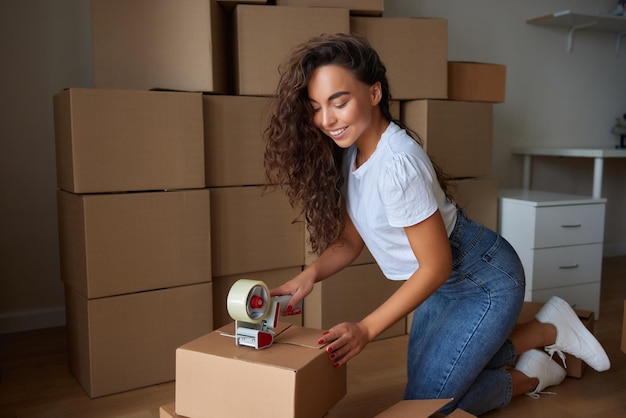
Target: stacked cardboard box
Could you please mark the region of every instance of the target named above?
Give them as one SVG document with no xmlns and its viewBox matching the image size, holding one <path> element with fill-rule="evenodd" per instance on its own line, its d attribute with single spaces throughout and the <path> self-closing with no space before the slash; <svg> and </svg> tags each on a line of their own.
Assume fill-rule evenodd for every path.
<svg viewBox="0 0 626 418">
<path fill-rule="evenodd" d="M 263 165 L 264 144 L 263 131 L 267 126 L 271 97 L 278 82 L 278 67 L 291 48 L 317 34 L 349 31 L 349 10 L 322 7 L 313 9 L 301 7 L 236 4 L 232 13 L 233 87 L 234 95 L 228 96 L 205 95 L 205 141 L 207 161 L 206 180 L 212 194 L 213 253 L 215 294 L 214 313 L 216 326 L 222 326 L 231 321 L 227 313 L 225 301 L 230 288 L 237 279 L 244 278 L 262 280 L 271 288 L 280 285 L 300 272 L 305 259 L 304 242 L 304 227 L 302 222 L 295 222 L 300 213 L 289 204 L 287 196 L 281 191 L 265 189 L 266 181 Z M 292 323 L 302 326 L 302 315 L 286 319 Z"/>
<path fill-rule="evenodd" d="M 314 259 L 306 246 L 306 232 L 302 222 L 292 223 L 298 215 L 281 192 L 265 192 L 262 133 L 267 124 L 268 106 L 278 80 L 278 67 L 291 48 L 313 36 L 323 33 L 351 32 L 366 36 L 377 50 L 386 64 L 394 98 L 393 109 L 396 119 L 405 119 L 406 102 L 423 101 L 428 109 L 448 100 L 447 22 L 443 19 L 415 18 L 382 18 L 383 1 L 278 0 L 275 5 L 266 5 L 265 1 L 193 0 L 181 4 L 167 0 L 92 0 L 94 71 L 96 87 L 105 89 L 174 90 L 163 94 L 184 94 L 180 91 L 202 92 L 202 108 L 204 172 L 202 186 L 210 195 L 210 248 L 213 319 L 217 328 L 230 322 L 226 309 L 226 295 L 232 284 L 240 278 L 258 279 L 273 287 L 291 278 Z M 339 321 L 358 320 L 376 307 L 400 285 L 385 280 L 369 252 L 365 251 L 357 261 L 334 279 L 324 282 L 304 303 L 304 326 L 317 329 L 330 327 Z M 479 162 L 469 166 L 474 170 L 469 176 L 486 176 L 488 172 L 479 168 L 491 158 L 491 153 L 480 153 L 480 148 L 490 146 L 490 107 L 481 103 L 471 107 L 461 103 L 455 111 L 461 115 L 468 109 L 478 117 L 477 126 L 463 125 L 476 134 L 468 138 L 463 131 L 464 141 L 475 141 L 474 150 Z M 454 161 L 443 166 L 453 171 L 459 157 L 446 155 L 457 132 L 438 132 L 428 120 L 431 150 L 443 159 Z M 405 333 L 404 322 L 382 336 Z M 126 179 L 136 177 L 132 172 L 119 175 Z M 469 175 L 459 170 L 455 174 L 460 178 Z M 468 193 L 465 198 L 473 204 L 476 200 Z M 194 159 L 189 155 L 182 159 L 189 164 Z M 295 318 L 294 331 L 303 319 Z M 443 145 L 434 140 L 443 135 Z M 480 186 L 470 189 L 484 192 Z M 338 309 L 340 299 L 345 309 Z"/>
<path fill-rule="evenodd" d="M 493 114 L 493 105 L 504 101 L 505 89 L 505 67 L 501 65 L 465 62 L 448 62 L 447 73 L 447 100 L 410 100 L 403 102 L 402 112 L 403 122 L 420 136 L 428 153 L 433 159 L 452 180 L 450 191 L 457 203 L 463 207 L 469 216 L 493 230 L 497 230 L 497 182 L 492 176 Z"/>
<path fill-rule="evenodd" d="M 70 369 L 87 393 L 96 397 L 162 382 L 173 380 L 175 371 L 174 351 L 177 346 L 212 329 L 209 194 L 204 188 L 204 170 L 201 95 L 192 93 L 156 92 L 125 90 L 84 89 L 66 89 L 54 96 L 54 107 L 57 162 L 61 276 L 65 286 Z"/>
<path fill-rule="evenodd" d="M 263 189 L 266 182 L 263 164 L 264 146 L 262 135 L 268 120 L 270 98 L 262 96 L 222 95 L 204 95 L 203 101 L 204 138 L 206 167 L 204 180 L 212 195 L 212 249 L 214 296 L 214 323 L 217 328 L 231 322 L 226 306 L 226 299 L 231 286 L 239 279 L 244 278 L 263 281 L 271 288 L 283 283 L 301 271 L 304 247 L 302 223 L 292 223 L 299 215 L 290 205 L 283 192 Z M 302 325 L 302 316 L 294 316 L 287 320 L 292 323 Z"/>
</svg>

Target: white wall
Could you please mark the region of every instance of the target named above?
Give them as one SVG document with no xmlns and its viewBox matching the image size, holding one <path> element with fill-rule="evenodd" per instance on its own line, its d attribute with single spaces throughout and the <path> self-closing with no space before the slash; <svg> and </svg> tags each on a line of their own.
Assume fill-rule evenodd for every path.
<svg viewBox="0 0 626 418">
<path fill-rule="evenodd" d="M 52 96 L 65 87 L 92 87 L 89 5 L 88 0 L 9 0 L 0 3 L 0 42 L 3 66 L 0 123 L 2 134 L 0 154 L 0 333 L 58 325 L 64 323 L 64 299 L 59 270 Z M 507 102 L 495 106 L 494 172 L 502 187 L 518 187 L 521 183 L 521 159 L 510 154 L 511 145 L 598 146 L 612 147 L 617 141 L 608 133 L 614 119 L 626 112 L 626 44 L 620 57 L 614 57 L 615 35 L 588 31 L 577 35 L 572 54 L 565 52 L 567 30 L 526 25 L 527 19 L 565 9 L 582 12 L 607 11 L 614 7 L 615 0 L 526 0 L 522 1 L 490 0 L 385 0 L 386 16 L 444 17 L 449 21 L 449 59 L 504 63 L 508 69 Z M 605 165 L 604 195 L 608 198 L 605 248 L 609 255 L 626 254 L 626 195 L 622 179 L 626 179 L 626 161 L 608 161 Z M 589 161 L 541 160 L 535 166 L 537 187 L 588 194 L 591 186 Z"/>
<path fill-rule="evenodd" d="M 580 31 L 575 36 L 571 54 L 566 51 L 568 29 L 528 25 L 526 20 L 564 10 L 582 13 L 608 13 L 615 8 L 617 2 L 613 0 L 526 0 L 522 1 L 490 0 L 385 0 L 385 17 L 435 17 L 448 19 L 448 60 L 482 61 L 507 65 L 506 102 L 494 106 L 494 127 L 493 172 L 502 187 L 521 187 L 521 158 L 511 154 L 512 146 L 537 146 L 614 147 L 619 140 L 609 132 L 615 119 L 626 113 L 626 38 L 620 55 L 615 57 L 616 35 L 608 32 Z M 626 174 L 626 159 L 605 160 L 603 195 L 607 200 L 604 254 L 609 256 L 626 254 Z M 535 158 L 533 168 L 533 188 L 591 195 L 592 159 Z"/>
</svg>

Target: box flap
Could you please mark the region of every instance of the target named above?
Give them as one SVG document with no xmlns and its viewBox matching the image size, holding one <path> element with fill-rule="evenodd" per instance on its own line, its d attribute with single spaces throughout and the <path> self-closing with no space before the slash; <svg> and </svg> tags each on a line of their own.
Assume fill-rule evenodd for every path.
<svg viewBox="0 0 626 418">
<path fill-rule="evenodd" d="M 173 402 L 160 406 L 159 411 L 159 418 L 172 418 L 176 417 L 175 408 L 175 404 L 176 403 Z"/>
<path fill-rule="evenodd" d="M 273 345 L 267 348 L 259 350 L 245 346 L 236 346 L 234 339 L 234 322 L 219 329 L 181 346 L 178 350 L 186 350 L 208 355 L 250 362 L 262 365 L 268 365 L 274 368 L 278 367 L 291 370 L 301 370 L 318 356 L 320 352 L 317 342 L 322 331 L 299 327 L 288 323 L 279 323 L 277 329 L 278 335 Z"/>
<path fill-rule="evenodd" d="M 448 415 L 448 417 L 453 418 L 467 418 L 476 417 L 476 416 L 465 411 L 460 409 L 457 409 L 452 412 L 452 413 Z"/>
<path fill-rule="evenodd" d="M 478 65 L 495 66 L 502 67 L 506 67 L 506 65 L 502 64 L 487 62 L 477 61 L 456 60 L 452 61 L 449 61 L 449 64 L 453 65 L 456 64 L 461 64 Z"/>
<path fill-rule="evenodd" d="M 453 399 L 448 399 L 413 400 L 408 400 L 400 401 L 374 417 L 377 418 L 402 418 L 406 417 L 425 418 L 429 417 L 442 407 L 448 403 Z"/>
<path fill-rule="evenodd" d="M 299 327 L 294 326 L 284 330 L 284 332 L 275 338 L 275 343 L 282 344 L 290 344 L 315 349 L 319 349 L 325 346 L 326 344 L 321 345 L 317 343 L 322 335 L 323 330 Z"/>
</svg>

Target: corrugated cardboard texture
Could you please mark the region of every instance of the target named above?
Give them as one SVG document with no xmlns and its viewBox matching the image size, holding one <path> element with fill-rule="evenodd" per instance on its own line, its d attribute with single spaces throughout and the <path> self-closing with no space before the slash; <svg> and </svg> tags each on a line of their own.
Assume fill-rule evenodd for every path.
<svg viewBox="0 0 626 418">
<path fill-rule="evenodd" d="M 113 89 L 117 88 L 147 90 L 156 88 L 173 90 L 210 92 L 226 94 L 231 92 L 230 79 L 228 35 L 230 31 L 228 16 L 215 0 L 187 0 L 183 2 L 174 2 L 167 0 L 92 0 L 91 5 L 92 40 L 94 63 L 94 83 L 97 88 Z"/>
<path fill-rule="evenodd" d="M 235 282 L 240 279 L 247 279 L 261 281 L 265 283 L 270 290 L 284 283 L 293 278 L 302 271 L 302 267 L 298 266 L 281 269 L 247 273 L 229 276 L 213 277 L 213 314 L 215 327 L 221 327 L 233 321 L 227 310 L 227 299 L 230 289 Z M 303 324 L 302 315 L 292 315 L 288 316 L 281 316 L 280 321 L 302 326 Z"/>
<path fill-rule="evenodd" d="M 227 276 L 244 273 L 298 266 L 302 266 L 304 258 L 304 230 L 302 222 L 293 223 L 299 212 L 292 208 L 285 194 L 280 190 L 264 193 L 262 187 L 227 187 L 227 188 L 211 188 L 212 269 L 214 277 Z"/>
<path fill-rule="evenodd" d="M 54 109 L 58 188 L 76 193 L 92 193 L 200 188 L 204 187 L 204 152 L 202 106 L 201 94 L 188 93 L 86 89 L 69 89 L 54 95 Z"/>
<path fill-rule="evenodd" d="M 448 176 L 454 178 L 477 177 L 487 177 L 492 175 L 493 115 L 493 104 L 487 103 L 436 100 L 416 100 L 402 102 L 402 121 L 411 129 L 417 133 L 422 140 L 426 151 Z"/>
<path fill-rule="evenodd" d="M 249 416 L 251 404 L 255 406 L 254 413 L 255 417 L 278 418 L 320 418 L 346 394 L 346 367 L 333 368 L 324 350 L 291 344 L 296 340 L 307 339 L 314 347 L 322 331 L 292 326 L 277 337 L 274 345 L 262 350 L 256 350 L 250 347 L 236 346 L 232 338 L 221 335 L 218 330 L 188 343 L 176 350 L 176 414 L 197 418 L 206 418 L 220 416 Z"/>
<path fill-rule="evenodd" d="M 175 376 L 175 350 L 182 344 L 212 330 L 211 283 L 199 284 L 92 300 L 88 300 L 66 286 L 66 295 L 69 362 L 71 371 L 89 396 L 97 397 L 173 380 Z"/>
<path fill-rule="evenodd" d="M 326 33 L 350 33 L 350 18 L 348 9 L 313 7 L 294 7 L 246 5 L 237 5 L 234 14 L 234 46 L 235 94 L 242 95 L 269 96 L 274 94 L 279 80 L 279 66 L 287 56 L 291 49 L 315 36 Z"/>
<path fill-rule="evenodd" d="M 506 66 L 497 64 L 493 64 L 472 62 L 448 62 L 448 100 L 471 101 L 502 103 L 505 101 L 506 86 Z"/>
<path fill-rule="evenodd" d="M 383 0 L 276 0 L 276 5 L 281 6 L 295 6 L 318 7 L 329 7 L 349 9 L 351 15 L 380 16 L 384 10 L 384 4 Z"/>
<path fill-rule="evenodd" d="M 78 195 L 58 190 L 60 255 L 62 280 L 88 299 L 211 281 L 211 257 L 210 206 L 209 189 L 163 192 L 87 195 Z"/>
<path fill-rule="evenodd" d="M 496 179 L 492 178 L 470 178 L 465 179 L 454 180 L 450 182 L 450 192 L 458 205 L 462 207 L 468 216 L 472 219 L 497 232 L 498 224 L 498 183 Z"/>
<path fill-rule="evenodd" d="M 303 307 L 304 311 L 304 323 L 306 327 L 327 329 L 339 323 L 348 321 L 355 322 L 359 321 L 376 309 L 405 282 L 388 280 L 383 274 L 377 264 L 360 265 L 350 266 L 338 273 L 334 276 L 316 284 L 311 294 L 305 298 Z M 381 334 L 378 339 L 386 338 L 405 334 L 406 326 L 404 318 Z"/>
<path fill-rule="evenodd" d="M 448 49 L 447 20 L 441 19 L 360 17 L 350 18 L 351 32 L 367 38 L 380 57 L 387 69 L 387 75 L 390 85 L 391 93 L 394 99 L 410 100 L 415 99 L 447 99 L 447 62 Z"/>
<path fill-rule="evenodd" d="M 205 150 L 205 167 L 206 176 L 205 180 L 207 187 L 215 187 L 257 185 L 266 184 L 264 165 L 265 144 L 263 140 L 263 132 L 268 125 L 270 99 L 261 97 L 205 95 L 203 99 Z"/>
</svg>

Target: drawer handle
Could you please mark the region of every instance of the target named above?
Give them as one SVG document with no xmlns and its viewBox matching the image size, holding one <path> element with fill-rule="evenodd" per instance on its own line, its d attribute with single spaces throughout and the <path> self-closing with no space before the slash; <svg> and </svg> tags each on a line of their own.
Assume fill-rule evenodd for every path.
<svg viewBox="0 0 626 418">
<path fill-rule="evenodd" d="M 559 269 L 574 269 L 579 267 L 579 264 L 573 264 L 575 265 L 559 266 Z"/>
<path fill-rule="evenodd" d="M 564 224 L 560 226 L 563 228 L 577 228 L 582 226 L 581 222 L 576 224 Z"/>
</svg>

